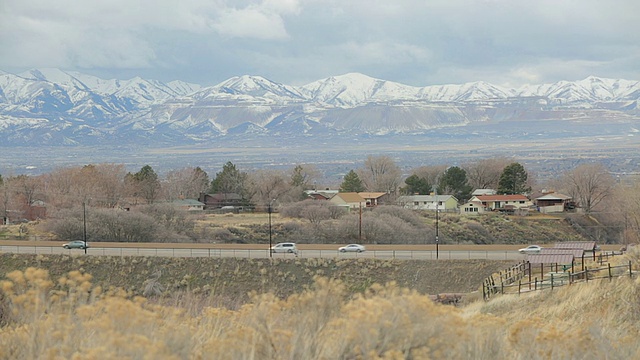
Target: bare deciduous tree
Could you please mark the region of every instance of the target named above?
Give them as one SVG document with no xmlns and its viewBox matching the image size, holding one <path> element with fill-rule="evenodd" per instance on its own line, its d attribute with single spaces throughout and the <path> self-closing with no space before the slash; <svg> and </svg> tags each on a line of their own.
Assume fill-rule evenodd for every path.
<svg viewBox="0 0 640 360">
<path fill-rule="evenodd" d="M 584 164 L 565 174 L 563 178 L 570 196 L 581 206 L 585 213 L 589 213 L 597 209 L 598 205 L 606 198 L 611 195 L 615 184 L 615 180 L 609 173 L 607 169 L 600 163 L 594 164 Z"/>
<path fill-rule="evenodd" d="M 345 214 L 344 209 L 339 209 L 328 201 L 318 200 L 312 200 L 310 199 L 289 204 L 281 209 L 280 214 L 285 217 L 304 219 L 315 225 L 319 225 L 322 221 L 339 217 L 335 212 L 336 210 L 341 212 L 341 214 Z"/>
<path fill-rule="evenodd" d="M 474 189 L 497 189 L 500 177 L 504 168 L 512 162 L 512 160 L 502 157 L 497 158 L 484 159 L 462 165 L 462 167 L 466 172 L 468 184 Z"/>
<path fill-rule="evenodd" d="M 412 173 L 420 178 L 424 178 L 427 182 L 433 186 L 437 186 L 439 179 L 449 166 L 446 165 L 437 165 L 433 166 L 423 166 L 413 169 Z"/>
<path fill-rule="evenodd" d="M 289 202 L 290 200 L 285 195 L 291 190 L 291 186 L 289 182 L 289 178 L 286 172 L 275 170 L 258 170 L 249 174 L 248 175 L 248 193 L 251 194 L 251 200 L 258 205 L 268 205 L 273 199 L 277 199 L 280 202 Z"/>
<path fill-rule="evenodd" d="M 628 184 L 621 183 L 616 186 L 613 196 L 615 199 L 614 203 L 617 204 L 617 208 L 620 212 L 619 217 L 622 229 L 620 241 L 625 244 L 636 244 L 640 243 L 640 181 L 635 181 L 634 183 Z"/>
<path fill-rule="evenodd" d="M 71 208 L 90 199 L 93 204 L 105 207 L 115 207 L 124 195 L 124 178 L 126 173 L 124 165 L 116 164 L 99 164 L 95 165 L 88 165 L 81 167 L 77 167 L 58 169 L 44 176 L 45 191 L 47 196 L 48 207 L 55 209 Z"/>
<path fill-rule="evenodd" d="M 200 193 L 207 191 L 210 185 L 209 183 L 209 179 L 206 173 L 198 167 L 186 167 L 181 169 L 168 172 L 162 187 L 165 193 L 165 198 L 170 201 L 178 199 L 194 199 L 198 198 Z"/>
<path fill-rule="evenodd" d="M 372 156 L 368 156 L 364 164 L 363 168 L 358 169 L 358 176 L 364 183 L 368 191 L 386 192 L 391 194 L 395 194 L 401 182 L 402 171 L 391 158 L 387 156 L 382 156 L 376 157 Z"/>
<path fill-rule="evenodd" d="M 43 200 L 43 182 L 41 177 L 35 176 L 19 175 L 9 179 L 10 188 L 12 189 L 17 198 L 21 203 L 23 207 L 28 207 L 34 204 L 35 200 Z"/>
</svg>

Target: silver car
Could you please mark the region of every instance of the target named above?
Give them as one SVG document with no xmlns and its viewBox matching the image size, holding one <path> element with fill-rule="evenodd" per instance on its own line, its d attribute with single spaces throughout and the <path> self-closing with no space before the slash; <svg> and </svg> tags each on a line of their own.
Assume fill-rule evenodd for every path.
<svg viewBox="0 0 640 360">
<path fill-rule="evenodd" d="M 346 252 L 355 252 L 360 253 L 365 251 L 366 250 L 364 246 L 363 245 L 355 244 L 349 244 L 349 245 L 341 247 L 338 250 L 343 253 Z"/>
<path fill-rule="evenodd" d="M 76 241 L 72 241 L 68 243 L 63 244 L 62 247 L 66 249 L 83 249 L 88 248 L 90 247 L 88 243 L 83 241 L 78 240 Z"/>
<path fill-rule="evenodd" d="M 538 254 L 540 253 L 542 248 L 540 246 L 536 245 L 531 245 L 525 248 L 519 249 L 519 252 L 523 254 Z"/>
<path fill-rule="evenodd" d="M 271 247 L 270 251 L 273 253 L 292 253 L 297 254 L 298 252 L 297 248 L 295 243 L 279 243 Z"/>
</svg>

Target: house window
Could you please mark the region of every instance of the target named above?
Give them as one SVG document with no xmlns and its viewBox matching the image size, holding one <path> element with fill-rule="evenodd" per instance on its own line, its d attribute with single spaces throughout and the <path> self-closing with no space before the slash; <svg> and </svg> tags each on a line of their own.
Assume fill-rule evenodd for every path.
<svg viewBox="0 0 640 360">
<path fill-rule="evenodd" d="M 417 201 L 415 202 L 414 203 L 415 206 L 419 206 L 419 202 Z"/>
<path fill-rule="evenodd" d="M 524 201 L 519 201 L 520 204 L 524 204 L 526 202 Z"/>
</svg>

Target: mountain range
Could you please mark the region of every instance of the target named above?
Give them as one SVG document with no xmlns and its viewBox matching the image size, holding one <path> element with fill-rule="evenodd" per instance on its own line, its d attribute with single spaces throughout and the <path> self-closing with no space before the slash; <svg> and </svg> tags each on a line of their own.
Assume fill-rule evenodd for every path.
<svg viewBox="0 0 640 360">
<path fill-rule="evenodd" d="M 591 77 L 578 81 L 505 88 L 484 82 L 418 87 L 377 79 L 358 73 L 351 73 L 319 80 L 303 86 L 292 86 L 271 81 L 261 76 L 238 76 L 209 87 L 178 81 L 166 83 L 137 77 L 127 80 L 107 80 L 81 73 L 54 69 L 36 69 L 15 75 L 0 71 L 0 145 L 7 146 L 140 144 L 154 146 L 201 144 L 243 140 L 260 144 L 275 138 L 301 141 L 312 138 L 339 139 L 429 134 L 436 130 L 445 133 L 452 130 L 462 136 L 482 136 L 483 131 L 533 137 L 532 132 L 521 129 L 537 129 L 548 134 L 561 133 L 567 136 L 588 136 L 612 129 L 617 135 L 636 136 L 640 128 L 640 81 Z"/>
</svg>

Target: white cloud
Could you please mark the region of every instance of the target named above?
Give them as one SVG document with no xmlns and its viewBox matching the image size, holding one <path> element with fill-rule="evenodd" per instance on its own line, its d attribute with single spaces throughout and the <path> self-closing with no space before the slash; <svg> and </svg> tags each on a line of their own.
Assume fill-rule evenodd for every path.
<svg viewBox="0 0 640 360">
<path fill-rule="evenodd" d="M 213 83 L 239 74 L 276 75 L 278 81 L 293 83 L 354 71 L 378 77 L 391 76 L 393 81 L 413 79 L 412 85 L 482 80 L 515 85 L 519 82 L 550 81 L 589 76 L 637 78 L 638 45 L 640 41 L 640 24 L 637 20 L 640 4 L 637 0 L 549 0 L 527 1 L 499 0 L 221 0 L 158 0 L 154 2 L 134 0 L 49 1 L 39 0 L 3 0 L 0 15 L 0 69 L 10 71 L 15 68 L 44 67 L 85 70 L 95 67 L 109 72 L 110 67 L 115 78 L 122 69 L 139 69 L 141 77 L 150 74 L 200 82 L 203 73 L 211 74 Z"/>
<path fill-rule="evenodd" d="M 284 39 L 288 37 L 283 20 L 279 14 L 267 11 L 263 9 L 255 7 L 241 9 L 227 9 L 221 13 L 213 26 L 220 34 L 233 37 L 264 39 Z"/>
</svg>

